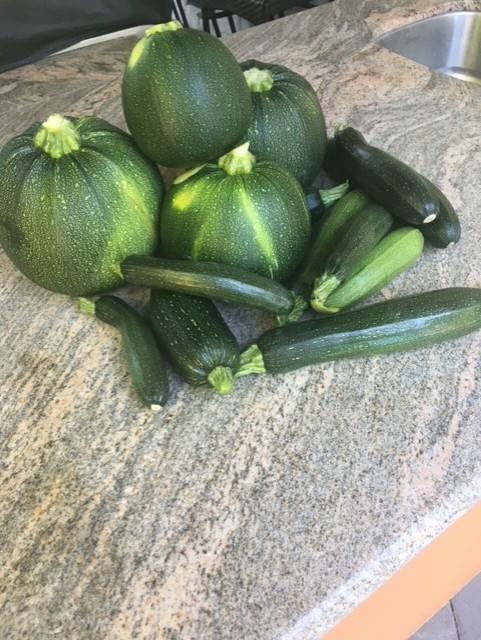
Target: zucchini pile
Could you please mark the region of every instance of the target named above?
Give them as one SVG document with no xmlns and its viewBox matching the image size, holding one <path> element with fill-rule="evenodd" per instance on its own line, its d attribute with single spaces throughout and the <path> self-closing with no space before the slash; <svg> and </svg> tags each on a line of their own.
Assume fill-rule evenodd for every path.
<svg viewBox="0 0 481 640">
<path fill-rule="evenodd" d="M 283 66 L 252 60 L 239 64 L 220 40 L 172 21 L 148 29 L 132 50 L 122 78 L 122 104 L 130 135 L 98 117 L 51 115 L 8 142 L 0 152 L 0 243 L 16 267 L 33 282 L 54 292 L 77 297 L 80 310 L 115 328 L 121 335 L 126 363 L 141 402 L 155 411 L 163 407 L 169 396 L 168 362 L 189 385 L 211 387 L 222 396 L 231 392 L 237 379 L 248 374 L 281 373 L 329 360 L 389 353 L 432 345 L 481 329 L 481 289 L 455 288 L 421 293 L 355 308 L 361 302 L 379 291 L 420 259 L 426 241 L 435 248 L 447 248 L 460 240 L 460 221 L 450 202 L 436 185 L 390 154 L 369 144 L 360 132 L 349 126 L 339 127 L 329 141 L 317 93 L 304 77 Z M 215 304 L 219 302 L 262 310 L 276 325 L 242 350 Z M 149 290 L 151 299 L 141 314 L 119 296 L 106 293 L 128 283 Z M 166 185 L 164 167 L 177 170 L 175 179 Z"/>
</svg>

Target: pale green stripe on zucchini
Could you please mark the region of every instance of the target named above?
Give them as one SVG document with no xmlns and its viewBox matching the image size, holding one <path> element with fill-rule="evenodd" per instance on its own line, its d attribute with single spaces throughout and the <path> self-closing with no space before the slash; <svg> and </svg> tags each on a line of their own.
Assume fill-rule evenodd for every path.
<svg viewBox="0 0 481 640">
<path fill-rule="evenodd" d="M 401 273 L 413 265 L 421 255 L 424 247 L 424 236 L 418 229 L 410 227 L 403 227 L 389 233 L 364 259 L 356 273 L 349 278 L 328 297 L 325 304 L 325 311 L 334 313 L 359 302 L 369 296 L 379 291 Z"/>
</svg>

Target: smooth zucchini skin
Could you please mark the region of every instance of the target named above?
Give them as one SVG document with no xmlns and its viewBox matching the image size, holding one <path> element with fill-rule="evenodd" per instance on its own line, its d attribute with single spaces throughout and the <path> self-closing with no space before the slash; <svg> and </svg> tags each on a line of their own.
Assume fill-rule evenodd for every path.
<svg viewBox="0 0 481 640">
<path fill-rule="evenodd" d="M 146 322 L 135 310 L 122 300 L 114 296 L 106 295 L 98 299 L 95 303 L 95 314 L 98 319 L 117 328 L 121 332 L 124 351 L 131 376 L 138 394 L 143 403 L 156 410 L 165 404 L 169 395 L 169 384 L 165 359 L 160 351 L 152 331 Z"/>
<path fill-rule="evenodd" d="M 461 236 L 461 228 L 460 221 L 451 203 L 441 190 L 429 180 L 425 179 L 429 188 L 438 199 L 440 204 L 440 211 L 437 217 L 432 223 L 419 226 L 420 230 L 431 245 L 437 248 L 446 248 L 458 242 Z"/>
<path fill-rule="evenodd" d="M 305 295 L 309 293 L 315 278 L 321 273 L 328 257 L 345 232 L 353 218 L 369 204 L 369 198 L 360 190 L 353 190 L 346 194 L 337 201 L 321 222 L 321 225 L 295 279 L 294 289 Z"/>
<path fill-rule="evenodd" d="M 126 281 L 132 284 L 178 292 L 256 308 L 278 314 L 287 314 L 292 310 L 296 300 L 295 295 L 281 284 L 259 275 L 250 273 L 238 267 L 210 262 L 198 262 L 141 256 L 130 256 L 121 266 L 122 274 Z"/>
<path fill-rule="evenodd" d="M 250 142 L 251 151 L 283 166 L 291 172 L 304 187 L 310 185 L 321 167 L 326 148 L 327 140 L 326 129 L 323 114 L 315 91 L 305 78 L 284 66 L 251 60 L 240 63 L 244 72 L 255 69 L 269 72 L 273 85 L 260 91 L 260 87 L 251 89 L 252 105 L 252 117 L 246 137 Z"/>
<path fill-rule="evenodd" d="M 378 205 L 369 205 L 354 217 L 339 242 L 333 249 L 326 261 L 324 269 L 314 281 L 314 286 L 311 296 L 311 307 L 318 312 L 331 312 L 326 306 L 326 301 L 329 295 L 334 291 L 352 274 L 356 271 L 368 255 L 388 232 L 393 223 L 393 218 L 387 210 Z"/>
<path fill-rule="evenodd" d="M 167 167 L 190 168 L 222 155 L 243 138 L 249 125 L 252 109 L 250 93 L 240 67 L 233 55 L 221 40 L 201 31 L 182 27 L 179 23 L 171 22 L 148 29 L 142 39 L 135 45 L 124 71 L 122 90 L 123 111 L 130 131 L 142 151 L 155 162 Z"/>
<path fill-rule="evenodd" d="M 151 326 L 157 337 L 183 379 L 194 386 L 212 384 L 210 376 L 214 370 L 231 372 L 231 385 L 226 380 L 217 390 L 222 395 L 231 391 L 232 375 L 239 363 L 239 348 L 236 340 L 212 301 L 202 298 L 184 295 L 168 291 L 152 290 L 148 314 Z"/>
<path fill-rule="evenodd" d="M 326 149 L 326 153 L 324 159 L 323 168 L 328 175 L 336 182 L 342 182 L 347 180 L 347 174 L 341 163 L 335 139 L 333 136 L 332 138 L 328 138 Z"/>
<path fill-rule="evenodd" d="M 423 177 L 407 165 L 384 151 L 368 144 L 362 135 L 352 127 L 347 127 L 336 132 L 335 137 L 336 144 L 342 164 L 350 178 L 373 199 L 385 207 L 395 216 L 408 223 L 416 225 L 432 223 L 438 215 L 440 210 L 439 200 L 428 187 Z"/>
<path fill-rule="evenodd" d="M 391 282 L 394 278 L 414 264 L 422 254 L 424 243 L 424 238 L 420 230 L 412 227 L 404 227 L 394 230 L 382 239 L 357 267 L 355 273 L 336 289 L 327 299 L 325 303 L 326 308 L 332 312 L 337 312 L 358 303 L 365 298 L 379 291 L 387 284 Z"/>
<path fill-rule="evenodd" d="M 393 223 L 393 218 L 387 210 L 378 205 L 368 205 L 355 216 L 338 243 L 334 248 L 327 259 L 324 271 L 325 275 L 335 275 L 338 280 L 342 282 L 354 271 L 356 267 L 379 242 L 387 234 Z"/>
<path fill-rule="evenodd" d="M 449 288 L 390 300 L 336 315 L 269 330 L 261 336 L 257 343 L 263 358 L 265 370 L 271 373 L 282 373 L 326 361 L 377 355 L 426 347 L 459 337 L 481 328 L 481 290 L 472 288 Z"/>
</svg>

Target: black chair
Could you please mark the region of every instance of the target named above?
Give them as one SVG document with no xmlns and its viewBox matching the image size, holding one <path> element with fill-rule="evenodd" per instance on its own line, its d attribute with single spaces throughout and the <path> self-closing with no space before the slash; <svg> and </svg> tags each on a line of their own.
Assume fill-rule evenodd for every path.
<svg viewBox="0 0 481 640">
<path fill-rule="evenodd" d="M 215 33 L 220 38 L 220 31 L 217 20 L 221 18 L 227 18 L 232 34 L 236 31 L 233 19 L 233 14 L 241 17 L 256 25 L 267 22 L 279 17 L 283 17 L 285 12 L 297 8 L 302 8 L 304 9 L 316 7 L 308 0 L 189 0 L 189 2 L 201 10 L 203 29 L 210 33 L 211 22 Z M 174 0 L 179 4 L 182 0 Z"/>
</svg>

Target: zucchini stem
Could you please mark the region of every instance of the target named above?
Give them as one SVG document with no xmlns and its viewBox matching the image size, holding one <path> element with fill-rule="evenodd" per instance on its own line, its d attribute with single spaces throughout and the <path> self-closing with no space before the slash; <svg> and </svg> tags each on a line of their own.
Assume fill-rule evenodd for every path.
<svg viewBox="0 0 481 640">
<path fill-rule="evenodd" d="M 249 150 L 250 142 L 245 142 L 219 158 L 217 163 L 219 168 L 223 170 L 227 175 L 232 176 L 246 174 L 250 174 L 256 163 L 255 157 Z"/>
<path fill-rule="evenodd" d="M 147 29 L 144 33 L 144 37 L 149 37 L 156 34 L 165 32 L 170 31 L 175 31 L 183 28 L 183 25 L 178 21 L 175 20 L 167 22 L 158 24 L 151 27 Z"/>
<path fill-rule="evenodd" d="M 302 296 L 296 295 L 294 303 L 292 309 L 286 314 L 278 314 L 276 317 L 278 325 L 282 326 L 296 322 L 300 319 L 303 313 L 308 305 L 306 301 Z"/>
<path fill-rule="evenodd" d="M 228 395 L 233 390 L 234 376 L 231 367 L 217 366 L 209 373 L 208 378 L 209 383 L 221 396 Z"/>
<path fill-rule="evenodd" d="M 78 297 L 77 302 L 78 310 L 82 313 L 88 315 L 95 315 L 95 302 L 87 298 L 83 297 Z"/>
<path fill-rule="evenodd" d="M 257 67 L 252 67 L 244 71 L 244 76 L 251 92 L 256 93 L 268 92 L 274 85 L 274 80 L 271 72 L 267 69 L 260 69 Z"/>
<path fill-rule="evenodd" d="M 319 189 L 319 195 L 321 200 L 325 208 L 328 208 L 343 196 L 349 191 L 350 185 L 349 181 L 345 181 L 345 182 L 328 189 Z"/>
<path fill-rule="evenodd" d="M 58 159 L 75 151 L 80 148 L 80 136 L 74 124 L 68 119 L 59 114 L 53 114 L 44 122 L 40 126 L 33 139 L 33 145 L 42 151 L 53 159 Z"/>
<path fill-rule="evenodd" d="M 257 345 L 253 344 L 240 354 L 240 364 L 235 374 L 235 378 L 253 374 L 262 374 L 266 373 L 263 357 L 262 353 Z"/>
<path fill-rule="evenodd" d="M 312 308 L 316 311 L 322 313 L 331 313 L 337 311 L 337 309 L 333 309 L 326 306 L 325 303 L 330 294 L 339 287 L 341 283 L 336 276 L 332 275 L 330 276 L 324 276 L 315 280 L 310 302 Z"/>
</svg>

